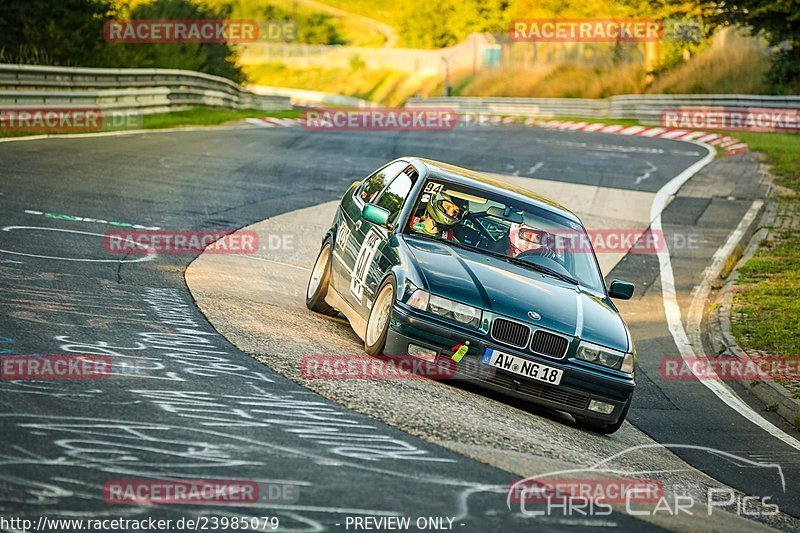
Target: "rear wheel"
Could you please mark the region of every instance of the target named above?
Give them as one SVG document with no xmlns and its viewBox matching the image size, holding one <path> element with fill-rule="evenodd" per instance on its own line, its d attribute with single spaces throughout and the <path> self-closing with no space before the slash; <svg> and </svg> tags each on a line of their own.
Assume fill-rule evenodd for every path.
<svg viewBox="0 0 800 533">
<path fill-rule="evenodd" d="M 320 313 L 332 316 L 337 314 L 336 310 L 325 302 L 325 297 L 327 294 L 330 281 L 331 269 L 331 264 L 330 260 L 331 252 L 331 245 L 327 241 L 323 246 L 317 258 L 307 287 L 306 304 L 309 309 Z"/>
<path fill-rule="evenodd" d="M 368 319 L 365 337 L 365 351 L 370 355 L 378 355 L 382 354 L 386 344 L 392 310 L 395 303 L 395 290 L 391 278 L 387 278 L 382 284 L 379 289 Z"/>
<path fill-rule="evenodd" d="M 607 424 L 599 423 L 593 420 L 575 416 L 576 421 L 578 425 L 588 430 L 607 435 L 615 433 L 621 427 L 625 420 L 632 401 L 632 395 L 624 406 L 616 423 Z"/>
</svg>

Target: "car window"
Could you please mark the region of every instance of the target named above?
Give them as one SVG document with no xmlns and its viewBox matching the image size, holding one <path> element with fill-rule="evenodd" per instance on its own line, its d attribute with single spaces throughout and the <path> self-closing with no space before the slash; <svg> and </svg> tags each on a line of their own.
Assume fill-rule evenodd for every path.
<svg viewBox="0 0 800 533">
<path fill-rule="evenodd" d="M 381 169 L 365 180 L 356 192 L 356 196 L 366 203 L 372 203 L 378 196 L 378 195 L 393 178 L 408 166 L 408 162 L 398 161 L 388 165 Z"/>
<path fill-rule="evenodd" d="M 413 210 L 405 232 L 422 235 L 442 241 L 458 243 L 472 248 L 476 251 L 505 256 L 526 263 L 548 269 L 577 280 L 581 285 L 599 293 L 603 293 L 603 283 L 589 239 L 583 226 L 555 212 L 536 205 L 521 203 L 483 191 L 433 180 L 428 181 Z"/>
<path fill-rule="evenodd" d="M 377 201 L 377 205 L 389 211 L 390 215 L 388 221 L 393 222 L 399 213 L 413 185 L 415 180 L 411 177 L 416 175 L 414 174 L 410 175 L 404 171 L 396 177 Z"/>
</svg>

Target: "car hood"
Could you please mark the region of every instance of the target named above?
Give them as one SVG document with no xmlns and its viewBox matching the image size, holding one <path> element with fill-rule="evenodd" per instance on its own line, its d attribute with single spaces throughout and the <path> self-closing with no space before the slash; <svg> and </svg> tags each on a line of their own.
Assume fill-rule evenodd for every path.
<svg viewBox="0 0 800 533">
<path fill-rule="evenodd" d="M 602 298 L 577 289 L 574 285 L 488 255 L 459 248 L 429 239 L 405 235 L 404 239 L 431 293 L 510 317 L 533 326 L 538 326 L 624 352 L 629 350 L 627 329 L 617 311 Z M 541 320 L 531 320 L 528 312 L 539 313 Z"/>
</svg>

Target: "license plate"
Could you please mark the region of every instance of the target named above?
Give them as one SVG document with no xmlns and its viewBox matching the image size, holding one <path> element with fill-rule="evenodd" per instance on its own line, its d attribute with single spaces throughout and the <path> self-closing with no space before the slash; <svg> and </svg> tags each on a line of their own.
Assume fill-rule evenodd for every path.
<svg viewBox="0 0 800 533">
<path fill-rule="evenodd" d="M 562 370 L 509 354 L 488 347 L 481 361 L 485 364 L 535 380 L 553 385 L 558 385 L 562 378 L 563 374 Z"/>
</svg>

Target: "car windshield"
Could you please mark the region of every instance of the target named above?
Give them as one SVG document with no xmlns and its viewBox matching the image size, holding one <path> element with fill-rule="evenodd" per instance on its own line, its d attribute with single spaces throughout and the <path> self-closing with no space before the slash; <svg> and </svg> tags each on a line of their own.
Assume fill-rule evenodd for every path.
<svg viewBox="0 0 800 533">
<path fill-rule="evenodd" d="M 500 197 L 495 197 L 483 191 L 445 183 L 432 179 L 427 182 L 413 210 L 405 232 L 444 241 L 460 247 L 468 247 L 579 285 L 603 294 L 603 283 L 588 236 L 582 225 L 549 210 L 530 204 L 519 204 Z"/>
</svg>

